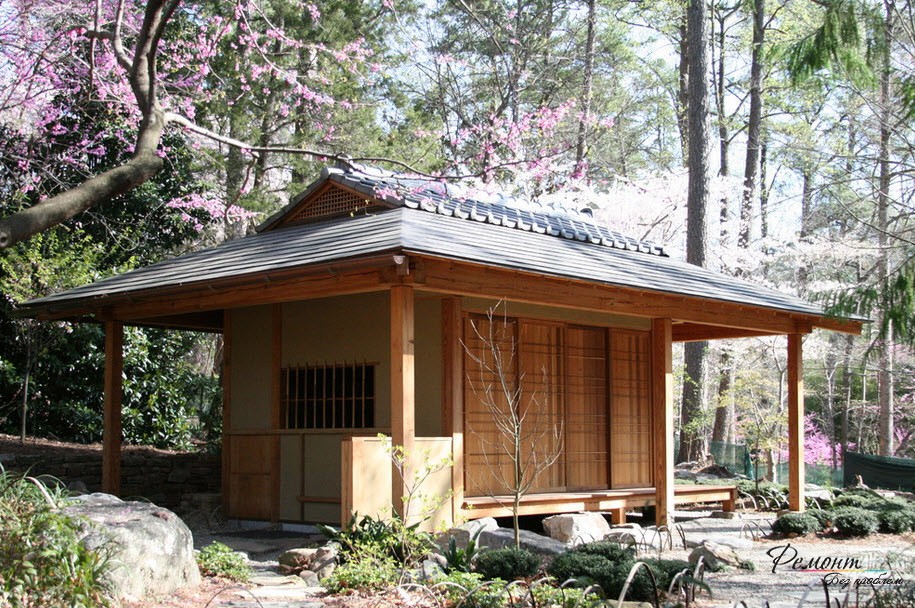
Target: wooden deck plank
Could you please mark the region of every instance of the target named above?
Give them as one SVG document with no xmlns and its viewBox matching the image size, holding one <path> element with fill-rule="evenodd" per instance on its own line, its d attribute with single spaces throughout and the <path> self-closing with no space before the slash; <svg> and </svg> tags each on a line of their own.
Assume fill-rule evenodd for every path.
<svg viewBox="0 0 915 608">
<path fill-rule="evenodd" d="M 519 511 L 519 515 L 540 515 L 587 511 L 610 512 L 615 519 L 620 519 L 621 509 L 654 506 L 656 498 L 655 487 L 618 490 L 610 490 L 590 492 L 546 493 L 531 494 L 523 497 Z M 721 502 L 725 510 L 733 510 L 736 497 L 736 486 L 696 486 L 676 485 L 673 502 L 677 505 L 710 502 Z M 511 515 L 511 506 L 512 500 L 510 496 L 482 497 L 465 497 L 463 503 L 463 515 L 472 519 L 487 517 L 501 517 Z"/>
</svg>

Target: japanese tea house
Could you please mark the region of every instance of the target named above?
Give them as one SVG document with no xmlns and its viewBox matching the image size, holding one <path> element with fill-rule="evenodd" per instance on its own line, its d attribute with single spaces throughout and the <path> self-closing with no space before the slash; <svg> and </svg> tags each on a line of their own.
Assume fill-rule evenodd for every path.
<svg viewBox="0 0 915 608">
<path fill-rule="evenodd" d="M 436 513 L 437 520 L 510 514 L 510 503 L 497 479 L 510 465 L 507 454 L 492 453 L 500 432 L 480 385 L 502 381 L 540 404 L 531 419 L 554 430 L 543 449 L 561 448 L 556 461 L 538 476 L 520 508 L 525 515 L 600 509 L 619 521 L 627 508 L 654 505 L 658 523 L 668 523 L 675 503 L 716 500 L 733 509 L 734 489 L 674 485 L 672 343 L 787 334 L 790 483 L 790 508 L 804 508 L 802 337 L 816 328 L 859 333 L 859 321 L 826 317 L 818 307 L 795 297 L 670 258 L 661 247 L 629 238 L 597 224 L 589 214 L 500 199 L 486 201 L 462 196 L 444 183 L 362 168 L 325 170 L 314 184 L 257 229 L 259 233 L 27 303 L 24 314 L 42 319 L 97 320 L 106 326 L 103 490 L 120 493 L 122 340 L 124 324 L 222 332 L 224 339 L 224 422 L 222 483 L 224 507 L 228 517 L 282 521 L 336 521 L 401 503 L 406 488 L 377 436 L 384 432 L 413 459 L 450 457 L 450 463 L 427 479 L 423 489 L 450 497 Z M 490 330 L 495 326 L 512 351 L 502 379 L 480 370 Z"/>
</svg>

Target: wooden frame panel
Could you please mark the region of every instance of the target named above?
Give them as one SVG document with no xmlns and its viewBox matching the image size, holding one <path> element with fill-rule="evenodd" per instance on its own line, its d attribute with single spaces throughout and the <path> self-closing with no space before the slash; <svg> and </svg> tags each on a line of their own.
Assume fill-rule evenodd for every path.
<svg viewBox="0 0 915 608">
<path fill-rule="evenodd" d="M 458 513 L 463 505 L 464 493 L 464 420 L 463 385 L 464 379 L 462 329 L 463 324 L 462 303 L 460 298 L 449 297 L 442 300 L 442 332 L 443 364 L 442 407 L 443 435 L 452 437 L 452 513 Z"/>
<path fill-rule="evenodd" d="M 123 385 L 122 381 L 123 367 L 123 324 L 119 321 L 110 320 L 105 322 L 105 360 L 104 383 L 104 410 L 102 464 L 102 491 L 114 495 L 120 494 L 121 484 L 122 407 Z"/>
<path fill-rule="evenodd" d="M 670 319 L 654 319 L 652 325 L 652 353 L 651 368 L 653 440 L 654 444 L 652 457 L 653 461 L 656 511 L 656 525 L 670 525 L 673 521 L 673 508 L 675 503 L 673 438 L 674 430 L 673 372 L 672 357 L 672 327 Z M 733 498 L 730 507 L 733 509 Z"/>
<path fill-rule="evenodd" d="M 406 457 L 403 466 L 403 479 L 395 468 L 392 479 L 392 500 L 395 510 L 403 516 L 405 488 L 404 478 L 411 479 L 411 462 L 414 457 L 415 420 L 414 299 L 413 287 L 409 285 L 396 285 L 390 288 L 391 372 L 391 421 L 393 445 L 402 447 Z"/>
<path fill-rule="evenodd" d="M 798 334 L 788 334 L 787 358 L 788 386 L 788 440 L 789 462 L 789 508 L 793 511 L 805 511 L 805 491 L 804 430 L 804 397 L 802 343 L 802 336 Z"/>
<path fill-rule="evenodd" d="M 223 345 L 222 356 L 222 431 L 221 477 L 222 506 L 225 513 L 230 513 L 230 494 L 231 451 L 232 447 L 230 434 L 232 429 L 231 420 L 231 359 L 232 337 L 231 327 L 232 319 L 231 311 L 225 310 L 223 316 L 223 324 L 222 341 Z"/>
</svg>

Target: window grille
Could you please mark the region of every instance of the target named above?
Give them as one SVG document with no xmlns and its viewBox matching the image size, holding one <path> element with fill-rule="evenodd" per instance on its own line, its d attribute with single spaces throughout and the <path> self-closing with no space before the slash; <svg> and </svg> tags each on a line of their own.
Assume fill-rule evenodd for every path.
<svg viewBox="0 0 915 608">
<path fill-rule="evenodd" d="M 356 429 L 373 428 L 375 424 L 375 365 L 364 362 L 324 364 L 283 368 L 281 372 L 281 410 L 283 429 Z"/>
</svg>

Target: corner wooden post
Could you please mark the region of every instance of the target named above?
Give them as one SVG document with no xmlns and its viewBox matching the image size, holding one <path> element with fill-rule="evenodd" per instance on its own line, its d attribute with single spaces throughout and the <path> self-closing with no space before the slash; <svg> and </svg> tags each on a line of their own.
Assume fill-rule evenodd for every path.
<svg viewBox="0 0 915 608">
<path fill-rule="evenodd" d="M 271 328 L 272 335 L 271 358 L 271 427 L 274 432 L 271 438 L 271 462 L 270 472 L 271 494 L 271 522 L 278 522 L 280 514 L 281 494 L 281 438 L 278 432 L 281 428 L 281 410 L 282 388 L 281 378 L 282 356 L 282 336 L 283 332 L 282 313 L 283 309 L 281 304 L 274 304 L 271 309 Z"/>
<path fill-rule="evenodd" d="M 404 517 L 403 497 L 406 493 L 405 480 L 410 481 L 414 470 L 410 461 L 416 457 L 414 448 L 415 426 L 414 353 L 414 297 L 412 285 L 396 285 L 391 288 L 390 304 L 391 308 L 391 415 L 392 445 L 403 447 L 405 458 L 402 475 L 395 469 L 392 476 L 392 502 L 397 513 Z"/>
<path fill-rule="evenodd" d="M 443 406 L 443 434 L 452 436 L 452 519 L 457 520 L 461 514 L 464 496 L 464 435 L 463 377 L 462 312 L 462 302 L 460 298 L 445 298 L 442 302 L 443 368 L 443 384 L 442 388 Z"/>
<path fill-rule="evenodd" d="M 231 311 L 226 309 L 223 313 L 222 354 L 222 426 L 221 451 L 221 486 L 223 513 L 230 517 L 232 516 L 230 501 L 231 457 L 231 438 L 230 434 L 232 429 L 231 418 L 231 350 L 232 346 L 231 333 Z"/>
<path fill-rule="evenodd" d="M 653 473 L 655 488 L 656 526 L 673 524 L 674 498 L 674 459 L 673 448 L 674 430 L 673 426 L 674 414 L 673 391 L 672 338 L 672 323 L 670 319 L 653 319 L 652 324 L 651 367 L 653 456 Z"/>
<path fill-rule="evenodd" d="M 114 495 L 120 495 L 121 486 L 122 403 L 123 345 L 123 325 L 120 321 L 108 320 L 105 324 L 105 361 L 104 384 L 103 445 L 102 456 L 102 491 Z"/>
<path fill-rule="evenodd" d="M 802 351 L 802 334 L 788 334 L 787 362 L 788 384 L 788 441 L 789 463 L 789 510 L 801 512 L 805 510 L 805 500 L 804 485 L 805 481 L 804 444 L 804 397 Z"/>
</svg>

